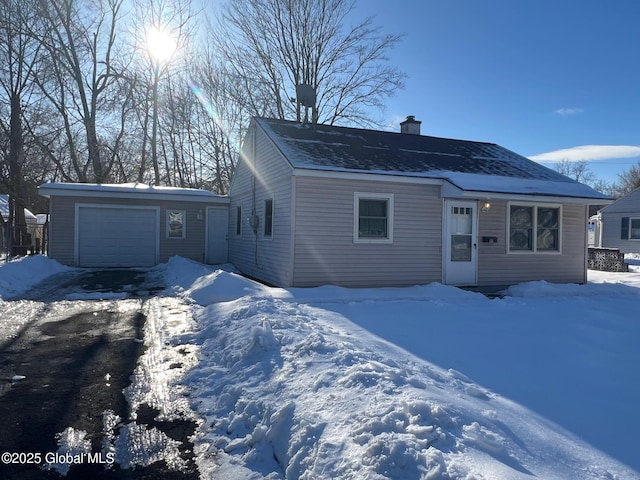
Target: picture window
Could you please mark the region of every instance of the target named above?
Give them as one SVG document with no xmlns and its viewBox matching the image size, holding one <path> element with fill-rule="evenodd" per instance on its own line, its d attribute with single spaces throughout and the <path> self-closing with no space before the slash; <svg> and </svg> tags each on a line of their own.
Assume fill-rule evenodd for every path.
<svg viewBox="0 0 640 480">
<path fill-rule="evenodd" d="M 509 210 L 509 252 L 560 252 L 560 207 L 554 206 L 519 205 L 511 204 Z"/>
</svg>

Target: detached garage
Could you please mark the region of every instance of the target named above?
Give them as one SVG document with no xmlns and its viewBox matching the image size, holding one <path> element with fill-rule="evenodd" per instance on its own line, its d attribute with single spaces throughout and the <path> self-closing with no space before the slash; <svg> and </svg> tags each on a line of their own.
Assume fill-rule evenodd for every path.
<svg viewBox="0 0 640 480">
<path fill-rule="evenodd" d="M 227 262 L 228 199 L 204 190 L 169 187 L 155 187 L 142 184 L 94 184 L 48 183 L 39 187 L 40 194 L 50 199 L 49 256 L 64 264 L 83 267 L 146 267 L 167 261 L 172 256 L 177 255 L 210 264 Z"/>
</svg>

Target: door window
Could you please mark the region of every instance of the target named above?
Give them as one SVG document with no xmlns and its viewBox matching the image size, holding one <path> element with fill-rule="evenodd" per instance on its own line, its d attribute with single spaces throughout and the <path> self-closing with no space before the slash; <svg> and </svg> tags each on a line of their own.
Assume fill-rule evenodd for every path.
<svg viewBox="0 0 640 480">
<path fill-rule="evenodd" d="M 450 242 L 451 247 L 450 260 L 453 262 L 468 262 L 472 261 L 472 238 L 473 230 L 472 213 L 473 209 L 468 207 L 459 207 L 451 206 L 450 227 Z"/>
</svg>

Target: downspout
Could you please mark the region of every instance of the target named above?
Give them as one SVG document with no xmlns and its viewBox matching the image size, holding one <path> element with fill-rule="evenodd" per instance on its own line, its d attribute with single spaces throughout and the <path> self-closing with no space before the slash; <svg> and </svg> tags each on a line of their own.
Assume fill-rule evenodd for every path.
<svg viewBox="0 0 640 480">
<path fill-rule="evenodd" d="M 253 174 L 251 179 L 252 187 L 252 209 L 250 221 L 250 225 L 253 231 L 255 240 L 254 263 L 257 268 L 258 265 L 258 232 L 257 234 L 258 226 L 258 218 L 256 208 L 256 184 L 255 174 Z M 254 169 L 255 167 L 255 160 L 254 162 Z"/>
<path fill-rule="evenodd" d="M 293 173 L 290 178 L 291 182 L 291 196 L 290 203 L 291 201 L 290 212 L 290 230 L 289 273 L 289 286 L 294 288 L 295 284 L 294 280 L 295 270 L 295 246 L 296 224 L 296 191 L 297 177 Z"/>
<path fill-rule="evenodd" d="M 598 215 L 596 221 L 596 227 L 598 234 L 598 242 L 597 246 L 602 248 L 603 228 L 603 223 L 601 213 L 598 213 Z"/>
</svg>

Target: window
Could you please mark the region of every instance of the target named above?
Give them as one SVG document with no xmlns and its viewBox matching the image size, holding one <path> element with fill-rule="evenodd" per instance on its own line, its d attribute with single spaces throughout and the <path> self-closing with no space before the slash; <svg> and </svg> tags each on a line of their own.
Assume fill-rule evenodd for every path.
<svg viewBox="0 0 640 480">
<path fill-rule="evenodd" d="M 367 243 L 392 243 L 393 231 L 393 194 L 378 194 L 356 193 L 355 198 L 354 231 L 354 242 Z"/>
<path fill-rule="evenodd" d="M 450 262 L 472 262 L 472 256 L 473 220 L 473 209 L 469 207 L 452 206 L 450 210 L 449 224 L 450 246 Z"/>
<path fill-rule="evenodd" d="M 167 210 L 166 215 L 166 221 L 167 237 L 177 239 L 186 237 L 185 225 L 186 211 L 171 210 Z"/>
<path fill-rule="evenodd" d="M 240 236 L 242 232 L 241 226 L 242 228 L 242 208 L 241 206 L 237 206 L 236 211 L 236 236 Z"/>
<path fill-rule="evenodd" d="M 264 230 L 264 237 L 269 238 L 273 238 L 273 199 L 265 199 Z"/>
<path fill-rule="evenodd" d="M 631 238 L 635 240 L 640 240 L 640 218 L 632 218 L 629 223 L 631 224 L 631 228 L 629 230 L 629 238 Z"/>
<path fill-rule="evenodd" d="M 625 240 L 630 239 L 640 239 L 640 218 L 623 217 L 622 220 L 621 239 Z"/>
<path fill-rule="evenodd" d="M 360 199 L 359 204 L 359 225 L 358 234 L 359 238 L 388 238 L 387 211 L 387 200 L 367 199 Z"/>
<path fill-rule="evenodd" d="M 509 210 L 509 252 L 560 252 L 560 206 L 554 206 L 516 205 L 511 203 Z"/>
<path fill-rule="evenodd" d="M 510 208 L 510 250 L 515 251 L 529 251 L 533 249 L 533 207 L 512 205 Z"/>
<path fill-rule="evenodd" d="M 630 239 L 640 239 L 640 218 L 631 218 L 630 221 Z"/>
<path fill-rule="evenodd" d="M 537 207 L 537 251 L 559 251 L 559 208 Z"/>
</svg>

